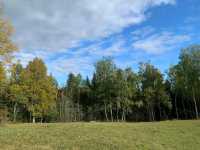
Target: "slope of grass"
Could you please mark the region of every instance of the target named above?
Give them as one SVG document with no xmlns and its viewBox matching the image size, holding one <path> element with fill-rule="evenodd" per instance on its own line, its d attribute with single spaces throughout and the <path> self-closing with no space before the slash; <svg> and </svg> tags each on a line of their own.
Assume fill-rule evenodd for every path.
<svg viewBox="0 0 200 150">
<path fill-rule="evenodd" d="M 200 150 L 200 121 L 164 121 L 166 122 L 142 123 L 67 123 L 45 124 L 12 124 L 8 125 L 0 126 L 0 149 L 5 150 L 69 150 L 111 150 L 109 149 L 118 150 L 133 150 L 135 149 L 142 150 Z"/>
</svg>

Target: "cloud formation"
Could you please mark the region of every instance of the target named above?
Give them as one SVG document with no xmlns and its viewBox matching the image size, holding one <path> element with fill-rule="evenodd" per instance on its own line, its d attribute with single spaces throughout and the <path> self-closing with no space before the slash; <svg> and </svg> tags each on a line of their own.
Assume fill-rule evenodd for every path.
<svg viewBox="0 0 200 150">
<path fill-rule="evenodd" d="M 163 5 L 174 5 L 177 0 L 55 0 L 3 0 L 5 13 L 5 17 L 9 18 L 14 26 L 16 32 L 13 38 L 19 47 L 21 51 L 16 54 L 16 58 L 21 60 L 22 64 L 25 65 L 35 57 L 39 57 L 43 59 L 47 65 L 49 71 L 59 80 L 65 78 L 69 72 L 91 75 L 94 69 L 94 63 L 104 56 L 110 56 L 113 58 L 117 65 L 123 68 L 137 64 L 138 60 L 145 60 L 144 55 L 153 54 L 160 54 L 174 47 L 180 43 L 189 40 L 189 36 L 168 32 L 159 31 L 157 27 L 146 24 L 143 27 L 142 23 L 146 23 L 151 17 L 149 11 L 151 8 Z"/>
<path fill-rule="evenodd" d="M 5 9 L 5 13 L 8 18 L 10 18 L 16 30 L 16 33 L 14 39 L 21 49 L 26 49 L 55 50 L 61 50 L 66 49 L 70 47 L 76 46 L 81 40 L 91 40 L 99 38 L 106 37 L 114 33 L 118 32 L 122 30 L 127 26 L 136 24 L 140 23 L 146 19 L 146 13 L 148 9 L 157 6 L 164 4 L 175 4 L 175 0 L 108 0 L 47 0 L 3 0 Z"/>
<path fill-rule="evenodd" d="M 137 41 L 133 43 L 133 48 L 138 50 L 142 50 L 150 54 L 160 54 L 169 50 L 172 50 L 182 43 L 190 40 L 190 36 L 186 35 L 177 35 L 173 33 L 169 32 L 163 32 L 159 33 L 155 33 Z"/>
</svg>

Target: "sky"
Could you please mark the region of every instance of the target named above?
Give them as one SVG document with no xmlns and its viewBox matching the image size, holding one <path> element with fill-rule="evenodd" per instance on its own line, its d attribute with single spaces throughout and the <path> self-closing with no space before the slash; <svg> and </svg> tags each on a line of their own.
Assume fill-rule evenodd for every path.
<svg viewBox="0 0 200 150">
<path fill-rule="evenodd" d="M 60 85 L 65 85 L 68 73 L 81 73 L 84 77 L 88 76 L 91 77 L 94 71 L 94 63 L 104 57 L 111 57 L 118 67 L 123 68 L 130 67 L 137 72 L 138 62 L 150 62 L 162 71 L 164 74 L 170 66 L 177 63 L 181 48 L 200 43 L 200 0 L 55 0 L 0 0 L 4 10 L 4 17 L 11 22 L 15 30 L 12 38 L 18 47 L 20 52 L 15 53 L 15 60 L 19 59 L 24 66 L 35 57 L 39 57 L 43 59 L 48 68 L 48 72 L 52 74 L 58 81 Z"/>
</svg>

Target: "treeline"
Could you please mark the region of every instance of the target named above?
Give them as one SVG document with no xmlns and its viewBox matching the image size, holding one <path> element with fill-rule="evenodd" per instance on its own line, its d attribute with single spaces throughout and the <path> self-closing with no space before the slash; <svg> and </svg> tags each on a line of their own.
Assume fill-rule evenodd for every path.
<svg viewBox="0 0 200 150">
<path fill-rule="evenodd" d="M 116 67 L 112 60 L 108 58 L 104 58 L 96 63 L 94 73 L 92 79 L 82 79 L 81 75 L 69 74 L 66 86 L 60 89 L 59 90 L 57 103 L 59 116 L 58 117 L 59 121 L 79 121 L 83 120 L 88 121 L 92 120 L 111 121 L 150 121 L 172 119 L 199 119 L 200 99 L 200 94 L 199 90 L 200 86 L 200 46 L 196 45 L 197 46 L 191 46 L 182 50 L 180 55 L 178 64 L 170 67 L 166 75 L 164 75 L 150 63 L 139 63 L 139 72 L 133 72 L 132 68 L 121 69 Z"/>
<path fill-rule="evenodd" d="M 91 79 L 88 78 L 84 79 L 80 74 L 76 75 L 70 72 L 65 86 L 60 89 L 55 78 L 47 73 L 47 68 L 42 59 L 36 58 L 31 61 L 24 67 L 18 62 L 9 66 L 4 64 L 11 63 L 11 54 L 17 49 L 10 38 L 12 32 L 12 28 L 9 23 L 0 18 L 0 122 L 4 121 L 23 122 L 49 122 L 82 121 L 148 121 L 172 119 L 199 119 L 200 101 L 200 45 L 187 47 L 181 51 L 178 64 L 170 67 L 167 74 L 163 75 L 156 67 L 149 63 L 139 63 L 139 72 L 135 72 L 130 68 L 122 69 L 118 68 L 110 58 L 104 58 L 96 63 L 94 73 Z"/>
<path fill-rule="evenodd" d="M 95 64 L 95 70 L 91 79 L 88 78 L 84 79 L 80 74 L 76 75 L 72 73 L 69 74 L 65 86 L 60 88 L 53 76 L 47 74 L 47 69 L 42 59 L 36 58 L 25 67 L 18 62 L 10 67 L 7 74 L 2 62 L 0 65 L 0 110 L 1 121 L 7 119 L 11 121 L 30 122 L 55 122 L 88 121 L 155 121 L 170 119 L 199 119 L 200 99 L 200 46 L 191 46 L 182 50 L 180 55 L 178 64 L 170 67 L 166 77 L 159 70 L 149 63 L 139 63 L 139 72 L 135 72 L 130 68 L 122 69 L 118 68 L 110 58 L 104 58 Z"/>
</svg>

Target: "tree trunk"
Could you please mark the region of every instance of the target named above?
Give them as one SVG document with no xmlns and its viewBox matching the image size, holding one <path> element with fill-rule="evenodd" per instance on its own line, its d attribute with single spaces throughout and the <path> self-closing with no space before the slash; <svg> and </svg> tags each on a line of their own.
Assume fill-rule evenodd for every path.
<svg viewBox="0 0 200 150">
<path fill-rule="evenodd" d="M 78 102 L 77 106 L 78 104 L 77 108 L 78 107 L 77 120 L 78 121 L 80 121 L 80 113 L 79 102 Z"/>
<path fill-rule="evenodd" d="M 60 104 L 59 102 L 60 110 L 59 111 L 60 121 L 63 121 L 62 113 L 63 111 L 62 106 L 63 102 L 62 104 L 62 98 Z"/>
<path fill-rule="evenodd" d="M 77 119 L 77 113 L 75 108 L 74 119 L 75 123 Z"/>
<path fill-rule="evenodd" d="M 177 95 L 175 93 L 175 105 L 176 115 L 177 121 L 179 118 L 177 105 Z"/>
<path fill-rule="evenodd" d="M 123 108 L 122 113 L 122 121 L 125 121 L 125 109 L 123 107 L 122 110 Z"/>
<path fill-rule="evenodd" d="M 148 109 L 150 109 L 150 113 L 151 121 L 152 121 L 156 120 L 154 118 L 154 111 L 152 106 L 150 104 L 150 108 Z"/>
<path fill-rule="evenodd" d="M 123 107 L 122 109 L 122 113 L 121 120 L 123 123 L 123 115 L 124 111 L 123 113 Z"/>
<path fill-rule="evenodd" d="M 151 121 L 154 121 L 153 110 L 151 108 Z"/>
<path fill-rule="evenodd" d="M 194 89 L 192 89 L 193 95 L 193 100 L 195 108 L 196 119 L 200 118 L 198 116 L 198 110 L 195 96 Z"/>
<path fill-rule="evenodd" d="M 13 113 L 13 122 L 16 122 L 17 114 L 17 103 L 14 104 Z"/>
<path fill-rule="evenodd" d="M 111 120 L 113 123 L 113 116 L 112 109 L 112 105 L 110 103 L 110 112 Z"/>
<path fill-rule="evenodd" d="M 151 109 L 149 103 L 148 105 L 147 112 L 149 117 L 149 121 L 152 121 L 152 114 Z"/>
<path fill-rule="evenodd" d="M 104 104 L 104 111 L 106 119 L 106 121 L 110 121 L 108 119 L 107 111 L 107 107 L 105 101 Z"/>
<path fill-rule="evenodd" d="M 77 107 L 75 103 L 74 105 L 74 120 L 76 123 L 77 119 Z"/>
<path fill-rule="evenodd" d="M 119 115 L 118 117 L 119 112 L 118 105 L 117 107 L 117 112 L 116 116 L 117 118 L 117 122 L 119 122 Z"/>
<path fill-rule="evenodd" d="M 162 119 L 162 115 L 160 102 L 158 108 L 159 106 L 159 119 L 161 122 Z"/>
<path fill-rule="evenodd" d="M 128 110 L 124 109 L 124 120 L 126 123 L 126 115 L 127 111 Z"/>
<path fill-rule="evenodd" d="M 152 120 L 155 121 L 155 113 L 153 109 L 152 110 Z"/>
<path fill-rule="evenodd" d="M 183 112 L 182 114 L 184 115 L 184 119 L 188 118 L 187 117 L 185 107 L 184 100 L 182 98 L 181 102 L 182 100 Z"/>
<path fill-rule="evenodd" d="M 32 120 L 32 115 L 30 111 L 29 116 L 29 121 L 31 124 Z"/>
<path fill-rule="evenodd" d="M 35 123 L 35 116 L 33 116 L 32 121 L 32 123 Z"/>
</svg>

